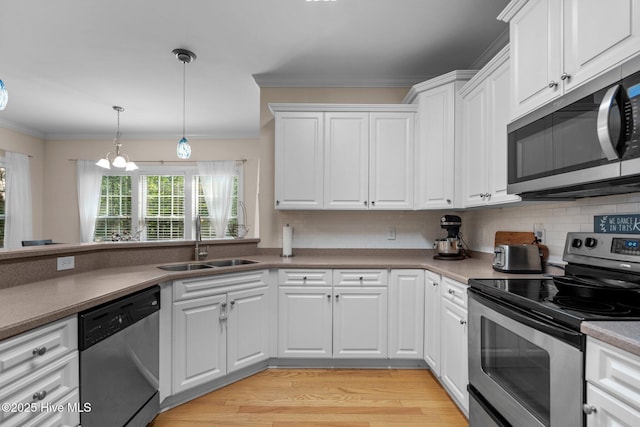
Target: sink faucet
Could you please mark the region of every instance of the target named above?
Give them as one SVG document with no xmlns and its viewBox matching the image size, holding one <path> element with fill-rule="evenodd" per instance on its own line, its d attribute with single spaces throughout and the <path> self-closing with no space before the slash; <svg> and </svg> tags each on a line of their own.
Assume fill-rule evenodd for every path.
<svg viewBox="0 0 640 427">
<path fill-rule="evenodd" d="M 196 231 L 194 257 L 196 261 L 200 261 L 208 256 L 208 246 L 205 247 L 204 251 L 200 251 L 200 242 L 202 241 L 201 232 L 201 222 L 202 220 L 199 214 L 196 217 Z"/>
</svg>

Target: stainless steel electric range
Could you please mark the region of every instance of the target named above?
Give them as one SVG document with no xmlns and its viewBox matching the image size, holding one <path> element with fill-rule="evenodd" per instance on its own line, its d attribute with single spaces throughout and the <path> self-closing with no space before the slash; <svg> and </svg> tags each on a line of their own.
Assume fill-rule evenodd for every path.
<svg viewBox="0 0 640 427">
<path fill-rule="evenodd" d="M 583 321 L 640 320 L 640 235 L 623 235 L 588 233 L 568 233 L 563 258 L 567 263 L 564 276 L 535 279 L 474 279 L 469 281 L 469 362 L 470 426 L 583 426 L 586 420 L 582 410 L 584 402 L 584 357 L 586 338 L 579 330 Z"/>
</svg>

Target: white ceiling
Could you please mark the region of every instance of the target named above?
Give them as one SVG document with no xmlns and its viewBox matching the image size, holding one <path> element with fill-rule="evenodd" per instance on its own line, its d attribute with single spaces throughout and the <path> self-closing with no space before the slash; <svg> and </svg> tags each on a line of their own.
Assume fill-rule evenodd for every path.
<svg viewBox="0 0 640 427">
<path fill-rule="evenodd" d="M 198 60 L 187 65 L 187 137 L 254 138 L 259 132 L 259 83 L 264 86 L 407 86 L 452 70 L 469 68 L 507 27 L 495 18 L 509 0 L 337 0 L 333 2 L 309 2 L 297 0 L 0 0 L 0 76 L 9 90 L 9 104 L 0 114 L 0 126 L 26 131 L 48 139 L 112 137 L 115 133 L 116 114 L 111 107 L 118 104 L 126 109 L 121 115 L 122 138 L 179 136 L 182 128 L 182 64 L 170 53 L 175 47 L 195 51 Z"/>
</svg>

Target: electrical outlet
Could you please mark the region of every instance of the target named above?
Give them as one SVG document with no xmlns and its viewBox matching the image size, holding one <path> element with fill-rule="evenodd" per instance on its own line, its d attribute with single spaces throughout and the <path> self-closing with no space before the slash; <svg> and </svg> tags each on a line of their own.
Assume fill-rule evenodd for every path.
<svg viewBox="0 0 640 427">
<path fill-rule="evenodd" d="M 57 271 L 67 270 L 74 269 L 75 267 L 75 257 L 73 256 L 67 256 L 65 257 L 58 257 L 57 260 Z"/>
<path fill-rule="evenodd" d="M 389 228 L 388 226 L 387 239 L 388 240 L 395 240 L 396 238 L 396 229 L 394 226 L 390 226 Z"/>
<path fill-rule="evenodd" d="M 545 233 L 544 224 L 537 223 L 539 224 L 534 224 L 534 235 L 539 243 L 544 243 L 546 238 Z"/>
</svg>

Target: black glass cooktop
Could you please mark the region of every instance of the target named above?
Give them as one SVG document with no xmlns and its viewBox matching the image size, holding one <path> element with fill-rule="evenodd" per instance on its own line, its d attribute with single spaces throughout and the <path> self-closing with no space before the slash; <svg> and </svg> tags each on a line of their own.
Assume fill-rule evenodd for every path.
<svg viewBox="0 0 640 427">
<path fill-rule="evenodd" d="M 561 291 L 552 278 L 545 279 L 473 279 L 469 281 L 470 287 L 480 292 L 506 302 L 525 311 L 533 312 L 541 316 L 569 326 L 574 329 L 579 330 L 581 322 L 587 320 L 640 320 L 640 291 L 627 289 L 621 290 L 607 290 L 587 288 L 579 287 L 575 289 L 561 286 Z"/>
</svg>

